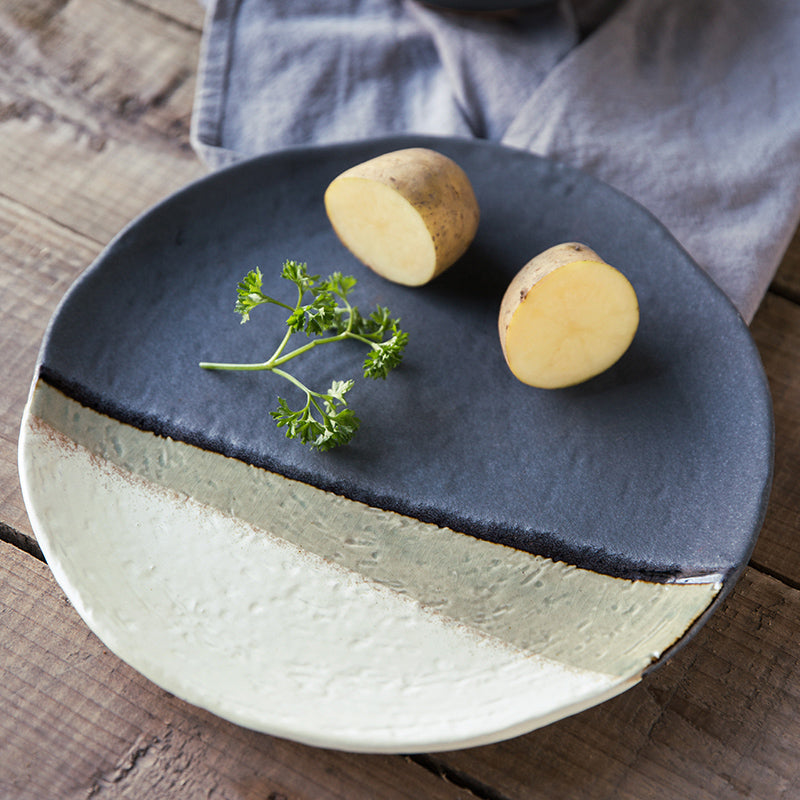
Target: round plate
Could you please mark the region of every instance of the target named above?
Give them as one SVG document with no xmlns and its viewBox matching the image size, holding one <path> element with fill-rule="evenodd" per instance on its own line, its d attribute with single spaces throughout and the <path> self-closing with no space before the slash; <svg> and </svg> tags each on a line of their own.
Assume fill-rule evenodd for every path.
<svg viewBox="0 0 800 800">
<path fill-rule="evenodd" d="M 19 471 L 31 522 L 52 570 L 77 610 L 111 650 L 172 693 L 248 727 L 322 746 L 364 751 L 408 752 L 476 745 L 525 732 L 621 692 L 676 649 L 713 609 L 745 566 L 763 520 L 772 470 L 772 404 L 757 351 L 738 312 L 658 222 L 630 199 L 584 174 L 524 152 L 477 141 L 404 137 L 270 154 L 214 173 L 165 200 L 125 229 L 68 292 L 49 326 L 22 427 Z M 294 288 L 278 277 L 284 259 L 305 261 L 314 275 L 340 270 L 359 279 L 352 298 L 363 311 L 387 304 L 411 336 L 403 364 L 384 381 L 358 381 L 349 401 L 363 423 L 350 445 L 322 454 L 287 439 L 268 416 L 279 394 L 293 404 L 292 387 L 269 373 L 205 372 L 199 361 L 258 361 L 270 354 L 286 325 L 278 307 L 258 308 L 244 327 L 233 310 L 237 283 L 251 268 L 261 267 L 267 292 L 294 302 Z M 421 144 L 451 155 L 471 177 L 483 213 L 478 235 L 462 261 L 427 286 L 414 289 L 387 283 L 355 261 L 338 242 L 325 216 L 321 195 L 331 179 L 349 166 L 383 152 Z M 632 347 L 612 369 L 583 385 L 560 391 L 537 390 L 515 381 L 502 360 L 496 322 L 500 299 L 513 275 L 535 254 L 564 240 L 584 242 L 630 278 L 640 300 L 641 323 Z M 298 374 L 325 390 L 332 379 L 357 378 L 363 352 L 342 346 L 314 349 L 298 366 Z"/>
</svg>

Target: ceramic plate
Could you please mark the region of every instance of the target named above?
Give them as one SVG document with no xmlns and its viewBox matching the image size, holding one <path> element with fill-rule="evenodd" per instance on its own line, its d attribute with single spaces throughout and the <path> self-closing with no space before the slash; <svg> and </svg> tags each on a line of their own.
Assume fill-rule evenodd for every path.
<svg viewBox="0 0 800 800">
<path fill-rule="evenodd" d="M 599 702 L 629 687 L 686 641 L 726 593 L 746 563 L 763 520 L 772 466 L 772 409 L 762 366 L 748 330 L 731 304 L 654 218 L 630 199 L 581 173 L 523 152 L 467 140 L 397 138 L 331 147 L 293 150 L 250 160 L 211 175 L 168 198 L 125 229 L 66 294 L 47 331 L 22 428 L 19 465 L 24 496 L 37 537 L 55 576 L 82 617 L 108 647 L 164 689 L 244 726 L 317 745 L 359 751 L 412 752 L 476 745 L 519 734 Z M 260 266 L 268 292 L 294 301 L 293 288 L 278 277 L 284 259 L 306 261 L 312 274 L 343 270 L 359 279 L 352 299 L 364 310 L 387 304 L 411 336 L 403 365 L 384 381 L 358 381 L 350 400 L 363 425 L 351 445 L 323 454 L 286 439 L 269 417 L 279 393 L 292 402 L 291 388 L 270 374 L 201 371 L 201 360 L 257 361 L 266 357 L 286 324 L 278 307 L 258 308 L 246 326 L 233 311 L 237 281 Z M 470 174 L 483 212 L 478 235 L 462 261 L 424 288 L 388 284 L 355 261 L 341 246 L 327 222 L 321 196 L 337 173 L 375 154 L 410 145 L 429 145 L 453 157 Z M 560 391 L 537 390 L 518 383 L 505 367 L 497 335 L 498 304 L 511 277 L 536 253 L 563 241 L 582 241 L 629 277 L 640 299 L 641 324 L 631 348 L 612 369 L 583 385 Z M 363 353 L 344 347 L 314 350 L 298 369 L 310 381 L 357 377 Z"/>
</svg>

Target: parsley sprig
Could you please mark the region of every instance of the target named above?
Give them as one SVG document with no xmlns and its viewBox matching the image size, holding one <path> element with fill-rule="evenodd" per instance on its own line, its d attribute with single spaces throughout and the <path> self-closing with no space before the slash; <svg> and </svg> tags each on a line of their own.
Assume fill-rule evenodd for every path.
<svg viewBox="0 0 800 800">
<path fill-rule="evenodd" d="M 319 392 L 311 389 L 282 366 L 313 348 L 350 339 L 365 343 L 369 348 L 361 369 L 365 378 L 385 378 L 401 361 L 409 336 L 399 328 L 399 319 L 393 318 L 387 308 L 380 306 L 365 318 L 348 298 L 357 282 L 354 277 L 335 272 L 322 281 L 318 275 L 309 275 L 306 263 L 288 260 L 283 265 L 281 276 L 297 286 L 297 298 L 294 306 L 263 293 L 263 276 L 259 268 L 252 270 L 238 283 L 235 310 L 242 317 L 241 324 L 249 321 L 251 312 L 260 305 L 274 304 L 290 312 L 286 321 L 287 331 L 271 356 L 264 362 L 242 363 L 201 362 L 200 367 L 211 370 L 267 370 L 286 379 L 305 394 L 305 405 L 293 410 L 283 397 L 278 396 L 278 409 L 269 413 L 279 428 L 285 427 L 287 438 L 297 438 L 304 444 L 322 452 L 351 441 L 361 422 L 347 403 L 346 395 L 354 385 L 354 380 L 333 380 L 327 391 Z M 309 341 L 286 352 L 294 334 L 304 333 Z"/>
</svg>

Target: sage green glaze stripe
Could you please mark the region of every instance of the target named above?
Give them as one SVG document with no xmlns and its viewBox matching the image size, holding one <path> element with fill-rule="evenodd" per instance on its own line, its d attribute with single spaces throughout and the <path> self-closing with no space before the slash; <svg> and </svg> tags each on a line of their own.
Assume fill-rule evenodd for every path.
<svg viewBox="0 0 800 800">
<path fill-rule="evenodd" d="M 575 667 L 622 677 L 638 674 L 684 635 L 691 623 L 709 606 L 721 587 L 717 584 L 658 584 L 604 576 L 356 502 L 221 455 L 147 433 L 87 409 L 41 381 L 37 384 L 30 412 L 93 453 L 130 472 L 216 508 L 418 601 L 420 605 L 507 643 Z"/>
</svg>

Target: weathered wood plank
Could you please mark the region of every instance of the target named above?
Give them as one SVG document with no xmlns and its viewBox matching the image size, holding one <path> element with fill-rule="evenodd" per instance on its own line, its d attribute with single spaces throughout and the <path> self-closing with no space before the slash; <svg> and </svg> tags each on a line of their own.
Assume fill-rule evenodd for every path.
<svg viewBox="0 0 800 800">
<path fill-rule="evenodd" d="M 0 51 L 0 59 L 10 83 L 18 84 L 26 90 L 36 88 L 34 100 L 46 103 L 62 113 L 64 100 L 79 96 L 92 113 L 82 118 L 107 122 L 114 118 L 144 126 L 173 137 L 177 118 L 188 131 L 199 49 L 200 25 L 190 27 L 167 14 L 128 0 L 41 0 L 37 3 L 9 4 L 0 13 L 0 35 L 4 44 Z M 202 10 L 198 3 L 194 22 L 201 23 Z"/>
<path fill-rule="evenodd" d="M 131 219 L 175 189 L 184 185 L 204 172 L 193 158 L 176 159 L 169 148 L 151 144 L 135 144 L 114 139 L 94 139 L 91 133 L 62 121 L 47 120 L 35 117 L 8 121 L 0 129 L 0 144 L 13 167 L 5 170 L 0 182 L 0 195 L 11 198 L 72 230 L 98 242 L 106 243 Z"/>
<path fill-rule="evenodd" d="M 31 531 L 19 489 L 16 452 L 20 421 L 32 377 L 37 353 L 45 325 L 68 286 L 91 261 L 100 249 L 99 244 L 71 231 L 12 201 L 0 196 L 0 249 L 3 255 L 3 268 L 0 272 L 0 316 L 4 323 L 0 331 L 0 351 L 3 355 L 3 392 L 0 396 L 0 521 L 30 536 Z"/>
<path fill-rule="evenodd" d="M 758 346 L 770 384 L 775 418 L 775 468 L 772 491 L 766 520 L 753 555 L 753 563 L 796 586 L 800 586 L 800 541 L 797 534 L 800 529 L 800 359 L 800 305 L 769 293 L 752 323 L 751 329 Z"/>
<path fill-rule="evenodd" d="M 792 241 L 778 270 L 772 285 L 775 292 L 791 299 L 796 303 L 800 303 L 800 227 Z"/>
<path fill-rule="evenodd" d="M 0 282 L 0 309 L 5 323 L 2 332 L 4 394 L 0 406 L 0 518 L 8 539 L 10 526 L 23 536 L 31 533 L 19 491 L 16 462 L 18 428 L 40 341 L 50 316 L 67 287 L 107 243 L 131 219 L 174 190 L 206 173 L 188 144 L 188 123 L 192 106 L 199 31 L 182 20 L 171 22 L 165 5 L 158 13 L 136 2 L 99 3 L 95 0 L 29 0 L 0 7 L 0 145 L 4 163 L 0 175 L 0 250 L 4 259 Z M 185 14 L 194 13 L 199 23 L 203 9 L 179 6 Z M 143 31 L 147 47 L 138 46 Z"/>
<path fill-rule="evenodd" d="M 316 749 L 242 729 L 174 698 L 145 679 L 106 650 L 81 621 L 55 583 L 46 565 L 6 544 L 0 543 L 0 724 L 0 797 L 12 800 L 82 800 L 86 798 L 146 800 L 187 800 L 199 797 L 254 798 L 358 798 L 454 800 L 464 794 L 410 760 L 395 756 L 356 755 Z"/>
<path fill-rule="evenodd" d="M 179 23 L 191 30 L 201 32 L 205 15 L 205 8 L 202 0 L 126 0 L 134 4 L 147 7 L 157 14 Z"/>
<path fill-rule="evenodd" d="M 130 219 L 178 187 L 206 172 L 188 144 L 188 127 L 193 97 L 198 36 L 176 25 L 171 37 L 163 20 L 150 20 L 146 10 L 133 7 L 144 19 L 131 19 L 130 6 L 74 0 L 35 34 L 22 32 L 0 11 L 0 35 L 6 39 L 0 57 L 0 147 L 4 154 L 4 169 L 0 178 L 0 194 L 30 207 L 71 229 L 104 244 Z M 134 46 L 128 31 L 142 29 L 146 18 L 150 26 L 146 47 Z"/>
<path fill-rule="evenodd" d="M 800 691 L 800 644 L 795 637 L 800 606 L 800 592 L 749 568 L 725 605 L 681 652 L 631 691 L 603 705 L 526 736 L 492 746 L 434 756 L 430 761 L 445 774 L 468 774 L 473 781 L 492 787 L 501 796 L 518 800 L 568 797 L 572 800 L 661 800 L 665 797 L 689 797 L 695 800 L 724 800 L 728 798 L 772 798 L 800 796 L 800 763 L 795 752 L 800 733 L 800 718 L 796 712 Z"/>
</svg>

